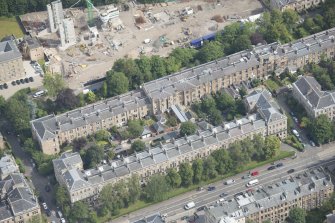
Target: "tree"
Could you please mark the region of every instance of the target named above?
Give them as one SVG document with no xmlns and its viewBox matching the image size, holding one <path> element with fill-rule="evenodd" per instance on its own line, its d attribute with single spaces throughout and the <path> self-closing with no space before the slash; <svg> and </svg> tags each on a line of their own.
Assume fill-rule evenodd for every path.
<svg viewBox="0 0 335 223">
<path fill-rule="evenodd" d="M 87 219 L 89 218 L 89 209 L 88 204 L 85 203 L 81 201 L 76 201 L 78 202 L 75 202 L 70 212 L 69 219 L 73 220 L 71 221 L 74 222 L 83 222 Z"/>
<path fill-rule="evenodd" d="M 167 192 L 171 189 L 166 181 L 165 177 L 159 174 L 157 174 L 150 177 L 148 183 L 144 189 L 147 201 L 152 202 L 156 202 L 164 200 L 167 198 Z"/>
<path fill-rule="evenodd" d="M 108 141 L 111 136 L 110 132 L 106 130 L 103 129 L 98 131 L 95 134 L 95 139 L 98 141 Z"/>
<path fill-rule="evenodd" d="M 144 142 L 140 140 L 136 140 L 132 143 L 131 148 L 133 151 L 139 152 L 143 151 L 146 147 Z"/>
<path fill-rule="evenodd" d="M 108 96 L 114 96 L 122 94 L 127 92 L 129 88 L 129 81 L 125 74 L 121 72 L 109 71 L 108 70 L 106 78 L 108 91 Z"/>
<path fill-rule="evenodd" d="M 127 186 L 129 193 L 129 202 L 132 203 L 133 203 L 139 199 L 141 192 L 140 180 L 138 175 L 134 174 L 135 175 L 132 175 L 130 179 L 129 178 L 127 182 Z"/>
<path fill-rule="evenodd" d="M 141 56 L 140 58 L 135 60 L 142 76 L 141 79 L 142 82 L 147 82 L 152 80 L 153 79 L 151 71 L 152 67 L 151 65 L 151 61 L 149 57 L 145 56 Z"/>
<path fill-rule="evenodd" d="M 178 124 L 178 122 L 175 116 L 169 116 L 167 120 L 166 125 L 173 127 L 177 126 Z"/>
<path fill-rule="evenodd" d="M 191 62 L 192 62 L 196 54 L 196 50 L 195 49 L 187 48 L 181 48 L 177 47 L 170 53 L 170 57 L 171 56 L 177 59 L 176 60 L 181 62 L 181 66 L 184 67 L 189 67 Z"/>
<path fill-rule="evenodd" d="M 28 223 L 42 223 L 46 221 L 43 221 L 43 220 L 42 216 L 36 215 L 37 216 L 32 216 L 28 221 Z M 1 3 L 0 5 L 1 7 Z"/>
<path fill-rule="evenodd" d="M 212 157 L 216 160 L 216 169 L 219 174 L 223 175 L 230 172 L 233 168 L 233 162 L 229 155 L 229 154 L 226 149 L 222 148 L 222 149 L 217 150 L 212 153 Z"/>
<path fill-rule="evenodd" d="M 215 126 L 217 126 L 221 124 L 222 124 L 223 120 L 221 113 L 218 109 L 215 108 L 208 111 L 210 112 L 208 113 L 209 117 L 209 122 Z"/>
<path fill-rule="evenodd" d="M 321 144 L 326 143 L 333 139 L 334 134 L 333 130 L 333 126 L 329 118 L 324 114 L 322 114 L 312 121 L 308 128 L 310 131 L 313 138 L 317 144 Z"/>
<path fill-rule="evenodd" d="M 55 196 L 56 202 L 59 207 L 60 207 L 63 211 L 65 207 L 71 205 L 69 197 L 67 193 L 67 189 L 63 186 L 58 185 L 57 187 L 56 185 Z"/>
<path fill-rule="evenodd" d="M 197 128 L 196 124 L 193 123 L 189 121 L 181 123 L 180 132 L 180 133 L 182 136 L 195 134 L 195 133 L 197 129 Z"/>
<path fill-rule="evenodd" d="M 98 164 L 99 164 L 102 159 L 103 159 L 104 155 L 104 151 L 102 147 L 96 146 L 91 146 L 85 153 L 83 157 L 83 160 L 86 168 L 90 168 L 94 167 Z"/>
<path fill-rule="evenodd" d="M 292 31 L 292 30 L 296 25 L 299 21 L 299 14 L 295 11 L 291 9 L 286 9 L 282 14 L 283 20 L 285 24 L 288 28 L 288 29 Z"/>
<path fill-rule="evenodd" d="M 256 32 L 252 34 L 250 38 L 251 43 L 252 45 L 256 45 L 260 43 L 264 43 L 264 38 L 262 34 L 258 32 Z"/>
<path fill-rule="evenodd" d="M 3 115 L 5 110 L 6 102 L 6 101 L 2 95 L 0 95 L 0 115 Z"/>
<path fill-rule="evenodd" d="M 85 96 L 86 100 L 88 103 L 92 103 L 96 101 L 97 100 L 96 96 L 93 91 L 89 91 Z"/>
<path fill-rule="evenodd" d="M 197 184 L 198 183 L 201 181 L 203 173 L 203 161 L 201 159 L 197 159 L 195 160 L 194 160 L 192 164 L 193 176 L 193 183 Z"/>
<path fill-rule="evenodd" d="M 128 130 L 130 134 L 130 135 L 132 138 L 136 138 L 140 136 L 142 134 L 143 130 L 143 126 L 141 124 L 140 120 L 131 120 L 129 121 L 128 122 Z"/>
<path fill-rule="evenodd" d="M 179 61 L 175 58 L 173 56 L 169 56 L 165 61 L 166 70 L 167 74 L 175 73 L 176 72 L 180 70 L 181 66 L 181 61 Z"/>
<path fill-rule="evenodd" d="M 181 178 L 179 174 L 176 170 L 177 169 L 172 168 L 170 170 L 169 168 L 165 177 L 167 183 L 173 188 L 178 188 L 181 184 Z"/>
<path fill-rule="evenodd" d="M 215 178 L 217 175 L 216 167 L 216 163 L 215 159 L 211 156 L 210 156 L 204 161 L 203 168 L 203 178 L 206 180 Z"/>
<path fill-rule="evenodd" d="M 166 75 L 166 68 L 164 60 L 160 57 L 156 55 L 155 55 L 151 57 L 151 72 L 153 75 L 154 79 L 156 79 L 162 77 Z"/>
<path fill-rule="evenodd" d="M 224 53 L 222 45 L 218 42 L 216 41 L 212 41 L 210 42 L 205 42 L 205 43 L 199 51 L 197 55 L 197 58 L 203 63 L 217 59 L 224 56 Z"/>
<path fill-rule="evenodd" d="M 77 97 L 75 95 L 72 89 L 66 88 L 66 89 L 59 90 L 61 91 L 57 94 L 57 97 L 55 101 L 57 108 L 62 111 L 66 110 L 70 110 L 76 108 L 78 105 L 79 107 L 79 101 Z"/>
<path fill-rule="evenodd" d="M 87 139 L 84 137 L 79 137 L 81 138 L 77 138 L 72 141 L 73 148 L 75 151 L 79 151 L 83 149 L 86 145 L 87 143 Z"/>
<path fill-rule="evenodd" d="M 276 136 L 270 135 L 272 136 L 267 136 L 265 140 L 265 144 L 264 151 L 265 159 L 268 159 L 273 157 L 277 154 L 280 149 L 280 141 L 278 137 Z"/>
<path fill-rule="evenodd" d="M 112 149 L 108 151 L 106 155 L 107 155 L 108 160 L 110 160 L 111 161 L 115 156 L 116 155 L 114 151 Z"/>
<path fill-rule="evenodd" d="M 117 72 L 123 73 L 128 78 L 129 84 L 132 88 L 135 88 L 141 84 L 143 80 L 141 78 L 140 70 L 136 63 L 133 59 L 127 58 L 121 58 L 123 59 L 119 59 L 114 63 L 113 68 L 114 71 Z"/>
<path fill-rule="evenodd" d="M 101 95 L 103 98 L 107 98 L 108 96 L 108 88 L 106 80 L 104 83 L 103 81 L 103 84 L 100 90 Z"/>
<path fill-rule="evenodd" d="M 230 46 L 229 51 L 226 48 L 225 51 L 228 55 L 229 54 L 235 53 L 244 50 L 251 49 L 251 41 L 248 35 L 239 35 L 241 36 L 236 36 L 238 37 L 234 40 L 232 45 Z"/>
<path fill-rule="evenodd" d="M 290 223 L 305 223 L 306 221 L 305 216 L 306 218 L 306 211 L 301 208 L 295 207 L 297 208 L 294 208 L 289 211 L 289 215 L 288 217 L 290 221 Z"/>
<path fill-rule="evenodd" d="M 182 163 L 179 168 L 179 174 L 181 178 L 182 185 L 186 187 L 190 186 L 192 184 L 193 180 L 193 171 L 191 165 L 188 163 Z"/>
<path fill-rule="evenodd" d="M 48 96 L 49 95 L 53 97 L 59 94 L 59 92 L 65 88 L 65 83 L 62 76 L 60 74 L 56 73 L 52 74 L 50 73 L 46 73 L 43 79 L 43 85 L 48 92 Z"/>
<path fill-rule="evenodd" d="M 219 110 L 224 111 L 229 110 L 235 103 L 234 98 L 230 96 L 230 95 L 226 93 L 221 93 L 223 94 L 217 94 L 215 98 L 217 106 Z"/>
</svg>

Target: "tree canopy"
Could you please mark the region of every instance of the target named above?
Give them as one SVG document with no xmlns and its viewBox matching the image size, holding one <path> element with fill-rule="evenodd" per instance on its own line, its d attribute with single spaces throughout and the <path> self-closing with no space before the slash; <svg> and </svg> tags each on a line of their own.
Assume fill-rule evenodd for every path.
<svg viewBox="0 0 335 223">
<path fill-rule="evenodd" d="M 196 124 L 193 123 L 189 121 L 185 122 L 184 121 L 181 125 L 180 129 L 180 133 L 182 136 L 195 134 L 197 128 Z"/>
<path fill-rule="evenodd" d="M 123 93 L 126 93 L 129 89 L 129 83 L 128 79 L 125 75 L 124 73 L 120 72 L 112 71 L 108 71 L 106 76 L 107 86 L 108 96 L 114 96 L 119 95 Z"/>
<path fill-rule="evenodd" d="M 292 223 L 305 223 L 306 221 L 305 216 L 306 218 L 306 213 L 304 209 L 300 208 L 292 208 L 289 212 L 289 222 Z"/>
<path fill-rule="evenodd" d="M 54 97 L 60 93 L 66 86 L 65 82 L 61 74 L 56 73 L 52 74 L 50 73 L 46 73 L 44 76 L 43 81 L 43 85 L 48 92 L 48 95 Z"/>
<path fill-rule="evenodd" d="M 145 148 L 146 147 L 144 142 L 140 140 L 136 140 L 132 143 L 131 148 L 133 151 L 140 152 L 144 150 Z"/>
</svg>

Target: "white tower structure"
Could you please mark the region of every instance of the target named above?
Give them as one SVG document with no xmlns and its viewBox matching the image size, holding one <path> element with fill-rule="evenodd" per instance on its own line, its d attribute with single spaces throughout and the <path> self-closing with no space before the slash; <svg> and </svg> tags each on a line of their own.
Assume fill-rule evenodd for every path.
<svg viewBox="0 0 335 223">
<path fill-rule="evenodd" d="M 52 2 L 53 3 L 47 5 L 47 9 L 49 21 L 50 31 L 53 33 L 57 31 L 64 18 L 62 3 L 60 0 L 59 0 Z"/>
<path fill-rule="evenodd" d="M 74 23 L 73 19 L 69 18 L 64 18 L 66 19 L 63 19 L 62 23 L 59 27 L 59 32 L 61 40 L 61 47 L 67 47 L 75 44 L 76 42 L 76 36 L 74 27 Z"/>
</svg>

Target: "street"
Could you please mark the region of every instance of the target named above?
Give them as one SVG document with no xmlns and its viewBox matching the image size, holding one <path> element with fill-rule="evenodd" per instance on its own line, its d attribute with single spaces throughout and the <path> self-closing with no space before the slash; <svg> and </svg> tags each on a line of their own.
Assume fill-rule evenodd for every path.
<svg viewBox="0 0 335 223">
<path fill-rule="evenodd" d="M 223 192 L 228 193 L 228 196 L 224 199 L 228 200 L 235 194 L 246 190 L 246 183 L 252 179 L 258 179 L 260 183 L 258 186 L 266 183 L 267 184 L 282 178 L 287 178 L 289 169 L 294 169 L 295 171 L 292 175 L 303 172 L 307 169 L 312 167 L 329 164 L 335 164 L 335 159 L 332 158 L 335 154 L 333 150 L 335 144 L 328 144 L 322 147 L 310 147 L 303 153 L 298 153 L 298 157 L 295 159 L 288 158 L 281 161 L 285 166 L 269 171 L 266 169 L 271 165 L 266 165 L 257 169 L 261 175 L 248 179 L 240 179 L 247 173 L 245 172 L 228 179 L 233 179 L 237 182 L 228 186 L 223 184 L 224 180 L 210 185 L 216 187 L 215 191 L 208 192 L 207 190 L 199 191 L 192 191 L 179 196 L 131 213 L 129 215 L 113 220 L 113 222 L 132 222 L 154 213 L 167 214 L 166 222 L 177 220 L 186 215 L 193 215 L 197 208 L 206 205 L 215 204 L 219 197 Z M 190 201 L 194 201 L 196 205 L 194 209 L 187 211 L 184 210 L 184 205 Z"/>
</svg>

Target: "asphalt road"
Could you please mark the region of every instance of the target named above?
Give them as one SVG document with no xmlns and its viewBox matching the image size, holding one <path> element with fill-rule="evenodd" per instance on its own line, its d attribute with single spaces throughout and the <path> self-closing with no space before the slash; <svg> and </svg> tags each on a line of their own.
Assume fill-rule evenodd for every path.
<svg viewBox="0 0 335 223">
<path fill-rule="evenodd" d="M 167 222 L 177 220 L 186 215 L 192 215 L 199 206 L 215 204 L 218 199 L 220 194 L 224 192 L 229 194 L 225 199 L 230 199 L 234 194 L 247 190 L 245 184 L 252 179 L 242 179 L 240 178 L 248 173 L 244 172 L 233 177 L 230 179 L 235 179 L 235 183 L 231 185 L 224 185 L 222 181 L 216 183 L 211 185 L 216 186 L 216 191 L 208 192 L 207 190 L 199 191 L 192 191 L 174 198 L 168 200 L 131 213 L 127 215 L 114 220 L 113 223 L 118 222 L 132 222 L 154 213 L 168 214 Z M 286 178 L 290 175 L 286 172 L 290 169 L 295 169 L 295 171 L 292 175 L 302 172 L 311 167 L 335 163 L 335 159 L 333 157 L 335 154 L 335 149 L 334 151 L 335 144 L 328 144 L 322 148 L 320 147 L 311 147 L 303 153 L 298 153 L 298 157 L 295 159 L 288 158 L 279 162 L 284 163 L 284 166 L 271 171 L 267 171 L 268 165 L 256 169 L 260 174 L 256 177 L 251 178 L 254 179 L 258 179 L 260 183 L 259 183 L 258 187 L 263 184 L 267 184 L 282 178 Z M 187 211 L 184 210 L 184 205 L 190 201 L 194 201 L 196 205 L 194 209 Z"/>
</svg>

